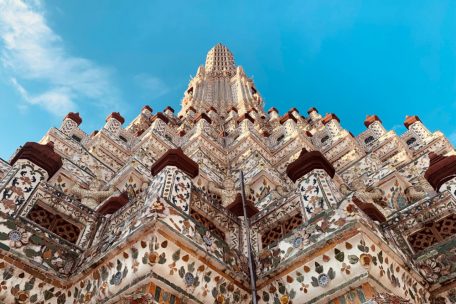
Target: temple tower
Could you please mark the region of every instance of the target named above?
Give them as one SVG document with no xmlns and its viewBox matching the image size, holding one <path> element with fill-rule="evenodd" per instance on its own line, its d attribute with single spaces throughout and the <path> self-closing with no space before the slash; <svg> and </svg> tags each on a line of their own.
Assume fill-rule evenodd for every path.
<svg viewBox="0 0 456 304">
<path fill-rule="evenodd" d="M 260 95 L 256 89 L 252 79 L 247 77 L 241 66 L 236 67 L 234 57 L 230 50 L 225 46 L 219 43 L 207 53 L 205 66 L 200 66 L 197 71 L 196 76 L 192 78 L 184 95 L 182 109 L 179 115 L 186 116 L 191 107 L 199 113 L 203 113 L 207 111 L 212 107 L 216 109 L 222 117 L 227 117 L 230 109 L 234 107 L 238 110 L 238 114 L 241 115 L 252 109 L 264 113 L 263 106 L 263 101 Z"/>
</svg>

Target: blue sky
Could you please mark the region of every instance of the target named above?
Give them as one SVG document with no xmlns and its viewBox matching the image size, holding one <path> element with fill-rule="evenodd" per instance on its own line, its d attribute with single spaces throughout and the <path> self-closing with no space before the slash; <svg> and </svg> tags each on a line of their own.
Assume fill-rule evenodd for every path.
<svg viewBox="0 0 456 304">
<path fill-rule="evenodd" d="M 418 115 L 431 130 L 441 130 L 456 143 L 456 54 L 456 1 L 301 1 L 81 1 L 21 1 L 0 0 L 0 157 L 8 159 L 17 147 L 27 141 L 38 141 L 50 126 L 58 126 L 67 111 L 79 111 L 83 119 L 82 129 L 89 132 L 102 127 L 106 116 L 113 111 L 119 111 L 129 121 L 138 114 L 143 105 L 148 104 L 157 112 L 169 105 L 178 110 L 190 76 L 195 74 L 198 65 L 203 64 L 208 50 L 218 42 L 227 45 L 235 55 L 235 59 L 254 80 L 268 107 L 275 106 L 282 112 L 296 106 L 303 114 L 311 106 L 317 107 L 321 113 L 334 112 L 341 118 L 342 125 L 356 135 L 364 130 L 363 121 L 367 114 L 379 114 L 385 126 L 402 133 L 405 115 Z"/>
</svg>

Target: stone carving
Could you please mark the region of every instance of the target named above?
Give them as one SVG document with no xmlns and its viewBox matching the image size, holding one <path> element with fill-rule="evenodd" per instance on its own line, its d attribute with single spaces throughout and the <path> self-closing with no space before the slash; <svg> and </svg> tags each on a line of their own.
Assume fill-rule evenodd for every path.
<svg viewBox="0 0 456 304">
<path fill-rule="evenodd" d="M 235 182 L 233 178 L 231 177 L 230 173 L 228 173 L 225 178 L 223 182 L 223 187 L 221 187 L 217 186 L 214 182 L 210 181 L 208 185 L 208 190 L 213 193 L 221 197 L 223 207 L 224 206 L 225 207 L 233 203 L 236 197 L 239 192 L 236 188 Z M 247 190 L 246 188 L 246 191 L 248 194 Z"/>
<path fill-rule="evenodd" d="M 435 192 L 431 185 L 428 182 L 423 176 L 419 176 L 415 185 L 410 186 L 405 189 L 405 194 L 410 203 L 414 203 L 429 196 L 430 194 Z"/>
<path fill-rule="evenodd" d="M 277 185 L 273 191 L 272 191 L 274 200 L 275 199 L 278 199 L 286 197 L 289 195 L 290 191 L 287 186 Z"/>
<path fill-rule="evenodd" d="M 101 202 L 113 194 L 116 190 L 115 186 L 110 186 L 110 188 L 106 190 L 102 190 L 103 182 L 96 177 L 94 177 L 91 184 L 90 183 L 89 189 L 85 189 L 81 187 L 76 183 L 71 187 L 69 188 L 68 192 L 73 195 L 81 199 L 81 203 L 92 209 L 96 209 Z"/>
<path fill-rule="evenodd" d="M 373 203 L 384 208 L 388 206 L 383 200 L 384 191 L 377 187 L 367 187 L 361 177 L 357 177 L 359 178 L 354 179 L 352 183 L 352 188 L 350 188 L 344 184 L 340 187 L 341 194 L 347 195 L 353 192 L 353 196 L 364 202 Z"/>
</svg>

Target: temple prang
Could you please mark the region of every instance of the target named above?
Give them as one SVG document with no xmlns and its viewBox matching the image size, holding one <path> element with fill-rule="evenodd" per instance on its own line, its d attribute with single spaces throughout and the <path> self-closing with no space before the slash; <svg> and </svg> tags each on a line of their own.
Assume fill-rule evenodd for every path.
<svg viewBox="0 0 456 304">
<path fill-rule="evenodd" d="M 420 303 L 445 304 L 456 303 L 456 154 L 453 146 L 441 132 L 429 130 L 418 116 L 406 115 L 403 135 L 385 128 L 377 114 L 366 115 L 363 133 L 354 136 L 335 113 L 321 114 L 311 105 L 296 104 L 283 114 L 273 107 L 266 111 L 264 101 L 252 78 L 236 63 L 230 49 L 219 43 L 208 52 L 205 64 L 199 67 L 184 93 L 181 109 L 142 107 L 132 121 L 126 122 L 119 109 L 107 114 L 98 131 L 87 134 L 81 128 L 83 117 L 75 111 L 67 114 L 58 128 L 51 128 L 38 143 L 26 142 L 8 161 L 0 159 L 0 303 L 175 303 L 252 303 L 247 253 L 247 228 L 250 232 L 259 303 L 322 303 L 341 304 Z M 243 217 L 240 170 L 244 176 L 248 229 Z"/>
</svg>

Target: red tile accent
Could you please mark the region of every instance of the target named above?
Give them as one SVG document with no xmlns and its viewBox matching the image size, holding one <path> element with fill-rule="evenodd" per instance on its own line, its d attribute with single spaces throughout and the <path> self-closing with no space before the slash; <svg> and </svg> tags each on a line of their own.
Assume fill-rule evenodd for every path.
<svg viewBox="0 0 456 304">
<path fill-rule="evenodd" d="M 456 176 L 456 155 L 449 156 L 445 156 L 439 155 L 433 152 L 429 153 L 430 165 L 426 172 L 424 176 L 434 188 L 437 191 L 441 186 L 443 184 Z"/>
<path fill-rule="evenodd" d="M 170 149 L 152 165 L 151 170 L 152 175 L 154 176 L 156 175 L 167 166 L 175 166 L 184 172 L 192 178 L 196 177 L 199 172 L 199 168 L 198 164 L 188 157 L 184 153 L 180 147 L 176 149 Z"/>
<path fill-rule="evenodd" d="M 309 152 L 304 147 L 299 157 L 293 162 L 288 165 L 286 172 L 289 178 L 294 182 L 306 174 L 310 172 L 315 169 L 322 169 L 326 171 L 331 178 L 334 177 L 335 171 L 334 167 L 332 165 L 324 156 L 320 151 L 313 151 Z"/>
<path fill-rule="evenodd" d="M 47 171 L 50 178 L 62 167 L 63 163 L 60 155 L 54 152 L 54 145 L 52 141 L 44 145 L 39 144 L 34 142 L 27 142 L 18 152 L 15 156 L 11 161 L 11 165 L 13 165 L 20 159 L 26 159 Z"/>
</svg>

